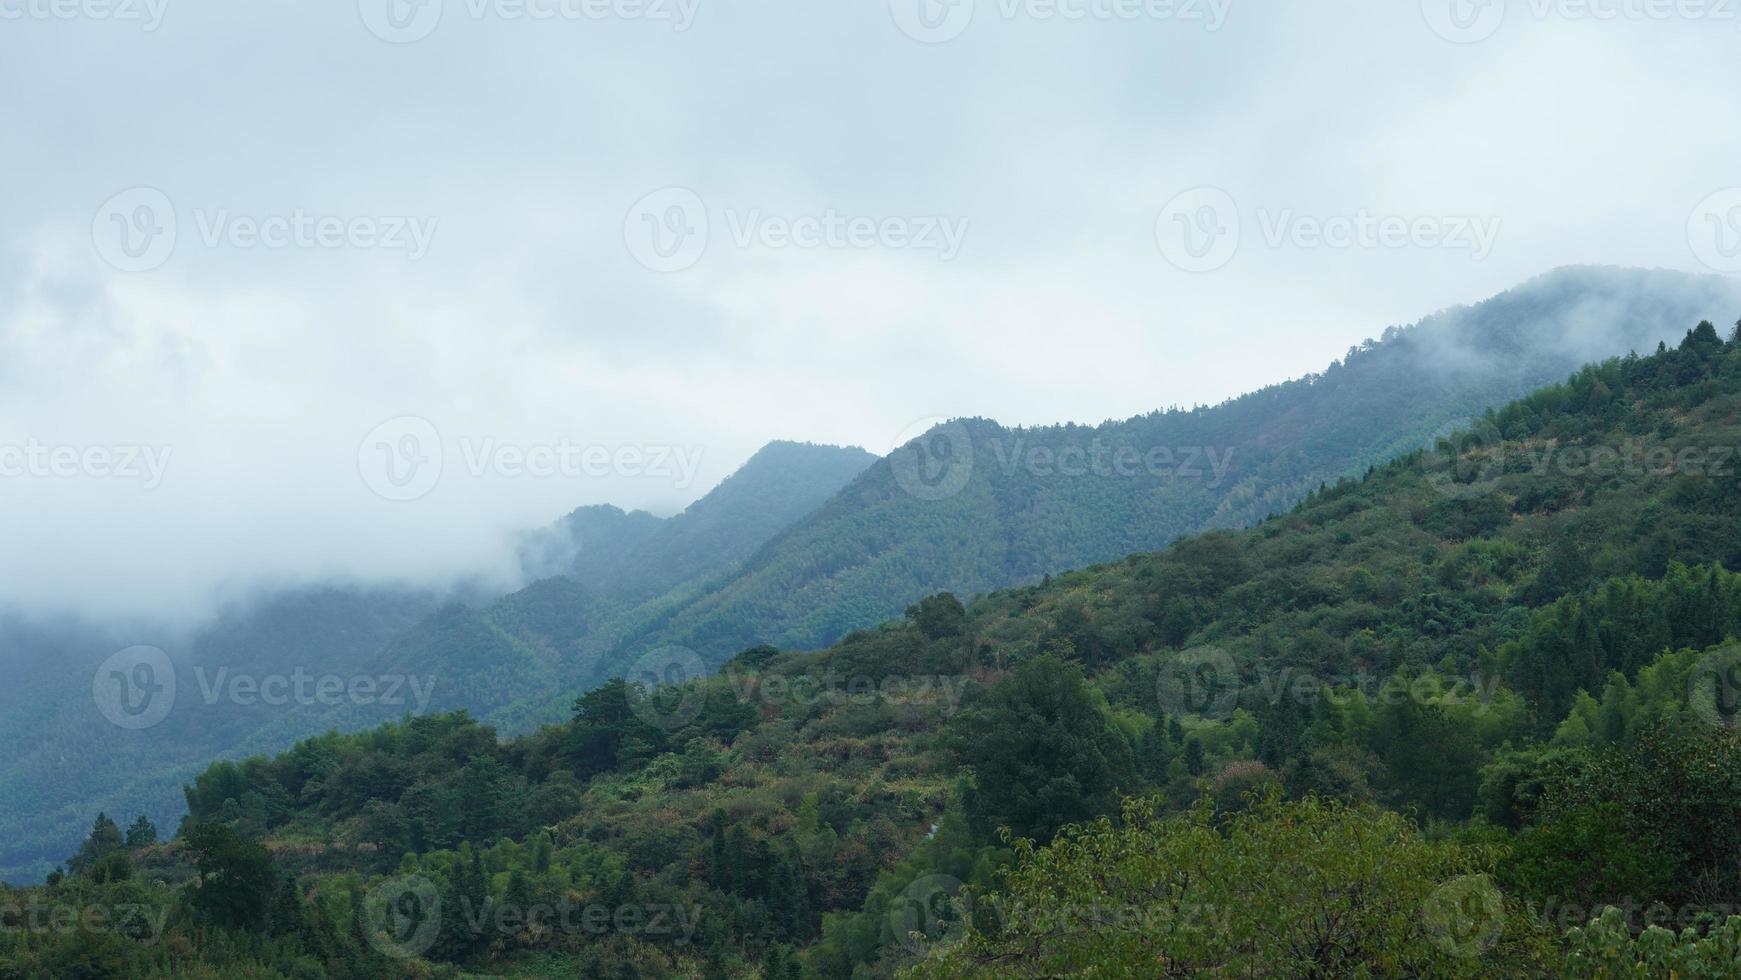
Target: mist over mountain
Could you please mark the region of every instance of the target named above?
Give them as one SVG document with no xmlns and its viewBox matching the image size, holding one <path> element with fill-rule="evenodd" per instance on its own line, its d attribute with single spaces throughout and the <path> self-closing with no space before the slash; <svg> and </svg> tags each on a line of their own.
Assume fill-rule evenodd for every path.
<svg viewBox="0 0 1741 980">
<path fill-rule="evenodd" d="M 332 726 L 351 728 L 452 706 L 485 708 L 517 702 L 533 691 L 587 682 L 589 657 L 617 642 L 618 624 L 636 597 L 692 579 L 717 575 L 843 486 L 876 458 L 862 450 L 777 442 L 768 446 L 686 511 L 668 520 L 611 508 L 586 508 L 525 539 L 525 553 L 547 563 L 560 552 L 562 573 L 508 594 L 476 582 L 442 590 L 352 582 L 270 590 L 225 604 L 214 617 L 192 628 L 169 622 L 98 622 L 70 617 L 0 616 L 0 661 L 16 681 L 0 690 L 0 736 L 10 747 L 7 766 L 0 767 L 0 880 L 29 880 L 44 874 L 86 808 L 143 813 L 170 827 L 183 807 L 180 786 L 202 759 L 276 750 Z M 123 727 L 93 702 L 94 686 L 108 683 L 101 665 L 118 651 L 142 644 L 163 650 L 176 676 L 172 710 L 143 731 Z M 362 704 L 321 694 L 318 682 L 362 675 L 389 679 Z M 268 686 L 275 681 L 284 689 L 276 704 Z"/>
<path fill-rule="evenodd" d="M 884 460 L 858 450 L 776 441 L 676 517 L 591 505 L 519 540 L 520 590 L 475 583 L 443 589 L 361 584 L 286 589 L 235 602 L 202 628 L 63 621 L 50 627 L 16 615 L 3 653 L 29 680 L 0 695 L 0 734 L 17 746 L 17 763 L 0 778 L 11 830 L 0 867 L 34 876 L 66 841 L 65 815 L 96 805 L 172 819 L 187 766 L 204 759 L 275 750 L 326 728 L 352 729 L 414 712 L 464 709 L 513 731 L 563 718 L 576 694 L 663 656 L 705 669 L 751 646 L 814 649 L 886 620 L 924 596 L 947 590 L 968 597 L 1163 545 L 1206 528 L 1245 526 L 1293 505 L 1320 485 L 1406 453 L 1593 358 L 1651 349 L 1698 320 L 1741 308 L 1734 283 L 1713 277 L 1605 268 L 1571 268 L 1550 273 L 1477 305 L 1443 312 L 1361 343 L 1320 374 L 1263 388 L 1217 406 L 1170 410 L 1097 426 L 1006 427 L 982 418 L 946 421 Z M 178 711 L 144 733 L 119 731 L 91 708 L 92 671 L 115 650 L 143 643 L 167 650 L 180 683 Z M 395 678 L 395 697 L 238 705 L 230 685 L 295 675 Z M 72 780 L 59 771 L 69 746 L 108 746 Z"/>
<path fill-rule="evenodd" d="M 1741 618 L 1741 337 L 1703 321 L 1661 352 L 1610 358 L 1483 415 L 1481 423 L 1328 487 L 1252 529 L 1208 533 L 965 603 L 944 594 L 820 651 L 745 650 L 723 675 L 649 687 L 615 682 L 582 695 L 568 720 L 509 738 L 460 711 L 310 739 L 277 756 L 211 764 L 187 786 L 191 831 L 180 845 L 126 844 L 100 820 L 54 889 L 121 889 L 214 862 L 206 841 L 262 840 L 251 865 L 297 876 L 291 890 L 263 874 L 237 888 L 260 904 L 258 962 L 288 962 L 283 943 L 361 976 L 422 977 L 448 966 L 534 975 L 609 975 L 625 962 L 655 964 L 655 973 L 920 980 L 1044 975 L 1607 976 L 1734 976 L 1738 965 L 1741 744 L 1733 676 Z M 694 927 L 588 936 L 575 929 L 523 929 L 433 910 L 436 898 L 517 910 L 556 903 L 593 888 L 618 907 L 683 912 Z M 234 961 L 233 944 L 176 920 L 174 953 L 138 941 L 112 955 L 166 967 L 171 956 Z M 420 903 L 392 933 L 344 927 L 362 909 L 408 895 Z M 309 918 L 342 926 L 312 940 L 294 925 Z M 26 934 L 23 948 L 46 960 L 50 942 Z"/>
<path fill-rule="evenodd" d="M 643 511 L 628 513 L 612 506 L 581 507 L 550 528 L 528 535 L 519 549 L 528 582 L 560 575 L 581 581 L 600 594 L 628 601 L 644 600 L 741 559 L 869 467 L 878 458 L 863 449 L 826 447 L 776 441 L 764 447 L 716 488 L 677 515 L 663 521 Z"/>
<path fill-rule="evenodd" d="M 94 800 L 100 809 L 144 813 L 171 826 L 184 805 L 178 785 L 201 755 L 223 756 L 248 743 L 263 722 L 282 712 L 261 704 L 239 705 L 226 691 L 230 678 L 350 675 L 369 654 L 431 613 L 447 596 L 427 591 L 360 586 L 289 590 L 229 606 L 202 627 L 184 632 L 159 624 L 96 624 L 63 619 L 38 623 L 12 616 L 1 635 L 12 682 L 0 691 L 0 735 L 8 746 L 7 762 L 0 770 L 0 880 L 39 878 L 49 857 Z M 126 719 L 99 703 L 113 681 L 104 664 L 119 651 L 142 646 L 162 650 L 174 669 L 173 700 L 177 707 L 144 731 L 125 726 Z"/>
<path fill-rule="evenodd" d="M 1161 547 L 1175 538 L 1207 528 L 1243 526 L 1293 505 L 1322 483 L 1363 470 L 1446 434 L 1483 412 L 1564 377 L 1584 363 L 1677 340 L 1691 321 L 1722 319 L 1741 307 L 1733 280 L 1672 272 L 1580 267 L 1554 271 L 1477 305 L 1449 310 L 1359 344 L 1320 374 L 1259 389 L 1220 405 L 1186 411 L 1172 409 L 1105 425 L 1007 428 L 985 418 L 948 421 L 876 465 L 825 505 L 763 548 L 730 580 L 671 610 L 630 644 L 638 650 L 680 644 L 715 662 L 759 642 L 798 650 L 825 646 L 851 630 L 883 622 L 922 596 L 945 590 L 970 595 L 1036 580 L 1044 575 Z"/>
<path fill-rule="evenodd" d="M 1741 127 L 1733 126 L 1741 0 L 897 0 L 721 4 L 695 0 L 0 0 L 0 339 L 0 980 L 1145 980 L 1150 977 L 1741 978 Z"/>
</svg>

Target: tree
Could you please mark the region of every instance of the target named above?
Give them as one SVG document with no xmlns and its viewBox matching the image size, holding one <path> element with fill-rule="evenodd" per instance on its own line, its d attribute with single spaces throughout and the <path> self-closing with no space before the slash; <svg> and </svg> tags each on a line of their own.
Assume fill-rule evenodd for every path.
<svg viewBox="0 0 1741 980">
<path fill-rule="evenodd" d="M 1185 813 L 1163 818 L 1164 799 L 1127 800 L 1121 823 L 1108 819 L 1062 829 L 1049 848 L 1021 842 L 1004 891 L 976 902 L 997 909 L 993 929 L 974 922 L 963 939 L 920 963 L 911 975 L 927 980 L 1013 976 L 1434 976 L 1549 975 L 1557 952 L 1521 903 L 1503 896 L 1485 875 L 1497 855 L 1490 849 L 1426 840 L 1410 819 L 1369 806 L 1347 806 L 1314 798 L 1286 804 L 1273 795 L 1219 823 L 1207 798 Z"/>
<path fill-rule="evenodd" d="M 310 928 L 308 912 L 294 874 L 284 874 L 273 896 L 266 920 L 267 931 L 273 936 L 301 938 L 305 936 Z"/>
<path fill-rule="evenodd" d="M 90 834 L 80 847 L 78 852 L 67 863 L 68 869 L 75 874 L 87 873 L 102 860 L 112 854 L 124 850 L 127 844 L 118 825 L 105 814 L 99 813 Z"/>
<path fill-rule="evenodd" d="M 468 842 L 462 845 L 447 878 L 447 887 L 440 892 L 443 908 L 436 940 L 431 950 L 431 956 L 451 961 L 460 961 L 488 943 L 490 936 L 473 925 L 493 922 L 488 877 L 483 868 L 480 854 Z"/>
<path fill-rule="evenodd" d="M 1738 966 L 1736 950 L 1741 948 L 1741 916 L 1731 916 L 1705 930 L 1689 926 L 1677 934 L 1654 924 L 1636 935 L 1628 916 L 1619 909 L 1609 907 L 1584 927 L 1570 929 L 1565 938 L 1567 975 L 1599 977 L 1734 977 Z"/>
<path fill-rule="evenodd" d="M 1580 808 L 1523 831 L 1509 859 L 1500 870 L 1507 887 L 1544 903 L 1572 904 L 1591 909 L 1634 896 L 1658 897 L 1666 893 L 1678 864 L 1652 836 L 1641 836 L 1627 825 L 1626 815 L 1616 806 L 1606 804 Z"/>
<path fill-rule="evenodd" d="M 1589 904 L 1632 898 L 1641 901 L 1741 905 L 1741 871 L 1733 858 L 1741 849 L 1741 811 L 1734 802 L 1741 797 L 1741 732 L 1719 727 L 1686 729 L 1659 722 L 1641 731 L 1632 743 L 1564 754 L 1545 780 L 1537 813 L 1537 826 L 1520 837 L 1520 855 L 1528 861 L 1530 887 L 1540 895 Z"/>
<path fill-rule="evenodd" d="M 1419 805 L 1426 814 L 1449 819 L 1463 819 L 1473 810 L 1479 783 L 1480 748 L 1472 729 L 1460 720 L 1447 714 L 1439 704 L 1426 702 L 1412 694 L 1381 706 L 1372 732 L 1373 748 L 1385 765 L 1387 787 L 1394 803 Z"/>
<path fill-rule="evenodd" d="M 789 947 L 779 943 L 773 943 L 768 946 L 763 962 L 762 977 L 766 980 L 800 980 L 802 975 L 800 962 Z"/>
<path fill-rule="evenodd" d="M 1261 762 L 1247 759 L 1229 762 L 1216 777 L 1211 786 L 1211 795 L 1217 813 L 1223 814 L 1241 811 L 1247 807 L 1254 797 L 1260 799 L 1280 791 L 1281 781 L 1274 771 Z"/>
<path fill-rule="evenodd" d="M 1023 662 L 1012 675 L 990 691 L 985 702 L 956 716 L 950 740 L 960 761 L 975 772 L 964 806 L 975 832 L 988 837 L 1000 826 L 1008 826 L 1017 836 L 1048 840 L 1059 825 L 1111 812 L 1118 806 L 1118 789 L 1132 787 L 1135 778 L 1130 745 L 1113 725 L 1076 667 L 1051 656 L 1039 656 Z"/>
<path fill-rule="evenodd" d="M 158 843 L 158 832 L 156 827 L 146 816 L 140 815 L 127 831 L 126 838 L 126 846 L 134 849 L 148 847 Z"/>
<path fill-rule="evenodd" d="M 212 922 L 231 928 L 258 928 L 263 922 L 270 902 L 279 882 L 270 853 L 261 843 L 244 838 L 228 825 L 212 823 L 197 823 L 183 833 L 184 847 L 196 870 L 197 882 L 191 893 L 190 902 L 196 912 Z"/>
<path fill-rule="evenodd" d="M 579 697 L 574 704 L 574 717 L 567 731 L 564 754 L 577 775 L 583 779 L 615 768 L 629 756 L 650 755 L 663 747 L 665 733 L 642 719 L 635 708 L 647 696 L 640 685 L 630 685 L 618 677 Z"/>
<path fill-rule="evenodd" d="M 1205 758 L 1204 749 L 1200 739 L 1195 735 L 1190 735 L 1185 742 L 1185 764 L 1188 773 L 1193 776 L 1202 776 L 1205 771 Z"/>
<path fill-rule="evenodd" d="M 936 640 L 959 636 L 965 632 L 967 617 L 965 607 L 954 594 L 945 592 L 925 598 L 915 605 L 908 607 L 906 615 L 927 639 Z"/>
</svg>

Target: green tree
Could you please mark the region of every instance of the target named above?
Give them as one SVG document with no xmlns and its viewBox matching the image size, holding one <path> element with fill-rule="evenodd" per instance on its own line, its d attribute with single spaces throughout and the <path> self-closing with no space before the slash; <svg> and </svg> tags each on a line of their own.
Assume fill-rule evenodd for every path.
<svg viewBox="0 0 1741 980">
<path fill-rule="evenodd" d="M 126 847 L 137 849 L 152 846 L 158 842 L 158 831 L 155 825 L 144 815 L 140 815 L 129 828 L 126 834 Z"/>
<path fill-rule="evenodd" d="M 126 841 L 118 825 L 105 814 L 99 813 L 94 823 L 92 830 L 75 855 L 67 861 L 68 870 L 77 874 L 86 873 L 110 855 L 125 849 Z"/>
<path fill-rule="evenodd" d="M 1163 800 L 1128 800 L 1120 823 L 1107 819 L 1063 829 L 1048 848 L 1018 842 L 1016 863 L 1002 892 L 975 899 L 998 913 L 910 971 L 913 978 L 1082 976 L 1101 977 L 1270 976 L 1302 977 L 1547 975 L 1557 953 L 1521 904 L 1502 895 L 1487 877 L 1498 851 L 1424 839 L 1412 822 L 1394 813 L 1318 800 L 1284 803 L 1272 796 L 1219 826 L 1207 799 L 1185 814 L 1157 818 Z"/>
<path fill-rule="evenodd" d="M 190 903 L 196 912 L 209 921 L 231 928 L 258 928 L 264 920 L 270 901 L 279 882 L 270 853 L 261 843 L 244 838 L 228 825 L 211 823 L 196 823 L 183 833 L 184 848 L 197 873 L 197 881 L 190 894 Z"/>
<path fill-rule="evenodd" d="M 999 826 L 1008 826 L 1017 836 L 1048 840 L 1059 825 L 1092 818 L 1117 808 L 1120 789 L 1134 786 L 1134 770 L 1130 746 L 1121 732 L 1114 727 L 1078 668 L 1049 655 L 1025 660 L 1009 678 L 991 690 L 984 703 L 962 713 L 954 722 L 951 740 L 960 759 L 975 774 L 965 802 L 966 815 L 976 832 L 987 838 Z"/>
</svg>

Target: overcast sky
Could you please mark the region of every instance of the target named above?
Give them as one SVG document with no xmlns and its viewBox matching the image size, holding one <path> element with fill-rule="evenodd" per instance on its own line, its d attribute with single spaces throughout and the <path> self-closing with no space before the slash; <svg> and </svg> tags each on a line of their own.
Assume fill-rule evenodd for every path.
<svg viewBox="0 0 1741 980">
<path fill-rule="evenodd" d="M 501 565 L 503 535 L 589 503 L 678 510 L 773 438 L 862 445 L 880 453 L 922 418 L 978 414 L 1009 423 L 1090 422 L 1218 399 L 1322 367 L 1352 344 L 1451 304 L 1474 301 L 1561 264 L 1592 262 L 1704 270 L 1730 261 L 1688 227 L 1741 242 L 1740 199 L 1709 195 L 1741 184 L 1739 13 L 1653 19 L 1611 0 L 1612 19 L 1529 0 L 1242 3 L 1114 0 L 765 0 L 727 5 L 706 0 L 0 0 L 0 511 L 0 601 L 109 611 L 184 608 L 237 583 L 330 574 L 435 576 Z"/>
</svg>

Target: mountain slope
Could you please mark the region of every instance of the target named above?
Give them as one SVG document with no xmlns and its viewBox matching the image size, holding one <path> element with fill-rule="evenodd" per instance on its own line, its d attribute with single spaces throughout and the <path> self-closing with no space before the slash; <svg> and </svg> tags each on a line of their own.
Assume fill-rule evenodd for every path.
<svg viewBox="0 0 1741 980">
<path fill-rule="evenodd" d="M 1663 272 L 1578 268 L 1555 272 L 1473 307 L 1451 310 L 1362 345 L 1322 374 L 1272 386 L 1209 409 L 1161 412 L 1105 425 L 1010 429 L 980 418 L 948 422 L 870 469 L 821 508 L 761 548 L 733 578 L 658 618 L 630 646 L 684 645 L 713 663 L 757 643 L 812 649 L 893 616 L 920 596 L 944 590 L 973 595 L 1146 549 L 1205 528 L 1245 526 L 1296 503 L 1317 486 L 1412 450 L 1484 411 L 1559 379 L 1589 360 L 1652 348 L 1684 332 L 1686 323 L 1728 314 L 1741 295 L 1730 280 Z"/>
<path fill-rule="evenodd" d="M 0 768 L 0 880 L 38 879 L 61 856 L 92 808 L 143 814 L 171 827 L 184 806 L 178 786 L 207 759 L 236 751 L 260 728 L 276 722 L 285 709 L 261 704 L 240 705 L 228 696 L 228 678 L 238 676 L 351 674 L 374 650 L 437 608 L 441 594 L 411 589 L 328 586 L 287 590 L 223 609 L 212 622 L 186 636 L 151 627 L 13 621 L 0 638 L 8 670 L 26 683 L 8 691 L 0 718 L 0 738 L 8 747 L 5 766 Z M 93 677 L 107 656 L 140 643 L 161 647 L 176 665 L 175 709 L 149 730 L 127 730 L 112 723 L 93 701 Z M 291 744 L 282 740 L 259 748 Z"/>
<path fill-rule="evenodd" d="M 184 808 L 179 786 L 211 758 L 277 751 L 320 731 L 370 726 L 414 712 L 470 708 L 482 714 L 520 702 L 535 692 L 589 685 L 597 674 L 598 652 L 619 643 L 636 600 L 691 579 L 720 575 L 782 527 L 823 501 L 875 459 L 864 450 L 774 442 L 683 514 L 667 520 L 608 507 L 583 508 L 526 543 L 527 562 L 560 562 L 564 572 L 497 599 L 417 590 L 334 586 L 275 592 L 231 607 L 188 636 L 140 626 L 124 628 L 0 619 L 0 649 L 7 667 L 28 682 L 14 689 L 0 715 L 0 737 L 10 748 L 0 777 L 0 880 L 38 880 L 77 838 L 77 825 L 91 809 L 144 814 L 171 828 Z M 92 674 L 107 655 L 140 643 L 162 647 L 173 663 L 177 682 L 174 707 L 160 723 L 143 730 L 118 729 L 92 702 Z M 311 679 L 276 703 L 254 686 L 270 679 L 300 677 Z M 319 678 L 337 678 L 348 686 L 342 696 L 324 696 L 313 684 Z M 354 698 L 347 683 L 359 678 L 388 679 Z"/>
<path fill-rule="evenodd" d="M 862 449 L 775 441 L 757 452 L 738 470 L 680 514 L 668 519 L 606 507 L 584 507 L 528 540 L 522 552 L 534 568 L 561 571 L 482 607 L 451 605 L 381 648 L 366 664 L 372 673 L 425 677 L 434 685 L 429 710 L 465 709 L 516 730 L 561 717 L 567 700 L 543 701 L 541 695 L 595 685 L 617 664 L 605 657 L 664 602 L 694 594 L 727 573 L 770 538 L 835 493 L 876 459 Z M 342 706 L 318 722 L 299 717 L 295 724 L 305 731 L 373 725 L 396 715 L 373 708 Z"/>
<path fill-rule="evenodd" d="M 1725 641 L 1740 631 L 1741 503 L 1741 345 L 1703 324 L 1671 352 L 1606 361 L 1484 417 L 1471 429 L 1319 492 L 1285 515 L 988 596 L 966 608 L 944 596 L 818 653 L 746 652 L 722 676 L 650 692 L 615 683 L 586 695 L 571 722 L 502 744 L 466 717 L 425 718 L 356 736 L 327 736 L 268 763 L 213 766 L 190 792 L 194 816 L 266 836 L 345 927 L 356 915 L 341 896 L 358 870 L 386 888 L 414 874 L 441 893 L 533 904 L 586 893 L 623 907 L 699 909 L 711 927 L 695 934 L 618 930 L 605 941 L 575 933 L 454 931 L 425 956 L 480 971 L 533 975 L 631 960 L 652 975 L 785 975 L 795 951 L 805 977 L 885 976 L 928 960 L 935 975 L 1049 975 L 1092 960 L 1087 944 L 1117 943 L 1121 924 L 1097 904 L 1135 902 L 1134 915 L 1192 912 L 1152 875 L 1156 845 L 1202 855 L 1261 844 L 1266 854 L 1206 863 L 1185 898 L 1232 888 L 1250 872 L 1237 861 L 1301 868 L 1288 883 L 1321 883 L 1323 895 L 1277 911 L 1259 894 L 1206 909 L 1234 929 L 1164 929 L 1154 937 L 1200 970 L 1264 960 L 1228 939 L 1328 929 L 1304 911 L 1380 908 L 1383 919 L 1331 937 L 1344 969 L 1389 976 L 1401 967 L 1371 947 L 1399 949 L 1433 976 L 1539 975 L 1579 938 L 1547 930 L 1541 908 L 1580 910 L 1580 925 L 1603 904 L 1733 909 L 1741 896 L 1732 843 L 1741 839 L 1741 753 Z M 1131 826 L 1194 805 L 1193 817 L 1131 853 L 1064 848 L 1053 855 L 1000 842 L 999 824 L 1045 841 L 1141 793 Z M 1507 934 L 1452 950 L 1421 930 L 1441 889 L 1475 887 Z M 1010 863 L 1022 865 L 1030 897 L 1066 887 L 1079 927 L 1045 929 L 986 901 Z M 1289 814 L 1241 794 L 1268 790 L 1348 801 L 1349 819 L 1308 820 L 1303 852 Z M 1421 851 L 1413 818 L 1381 814 L 1376 806 L 1441 822 L 1433 856 Z M 1250 805 L 1257 821 L 1191 846 L 1172 833 L 1211 835 Z M 1313 943 L 1282 938 L 1280 954 L 1316 962 Z M 1406 846 L 1412 870 L 1374 875 Z M 1148 946 L 1122 953 L 1153 966 Z M 1476 922 L 1438 926 L 1464 937 Z M 1390 843 L 1362 840 L 1376 826 Z"/>
<path fill-rule="evenodd" d="M 841 489 L 877 460 L 863 449 L 776 441 L 764 447 L 716 488 L 678 515 L 664 521 L 642 512 L 629 513 L 610 507 L 585 507 L 527 541 L 529 579 L 563 575 L 585 583 L 595 594 L 632 603 L 653 598 L 696 578 L 712 575 L 749 556 L 769 539 Z"/>
</svg>

